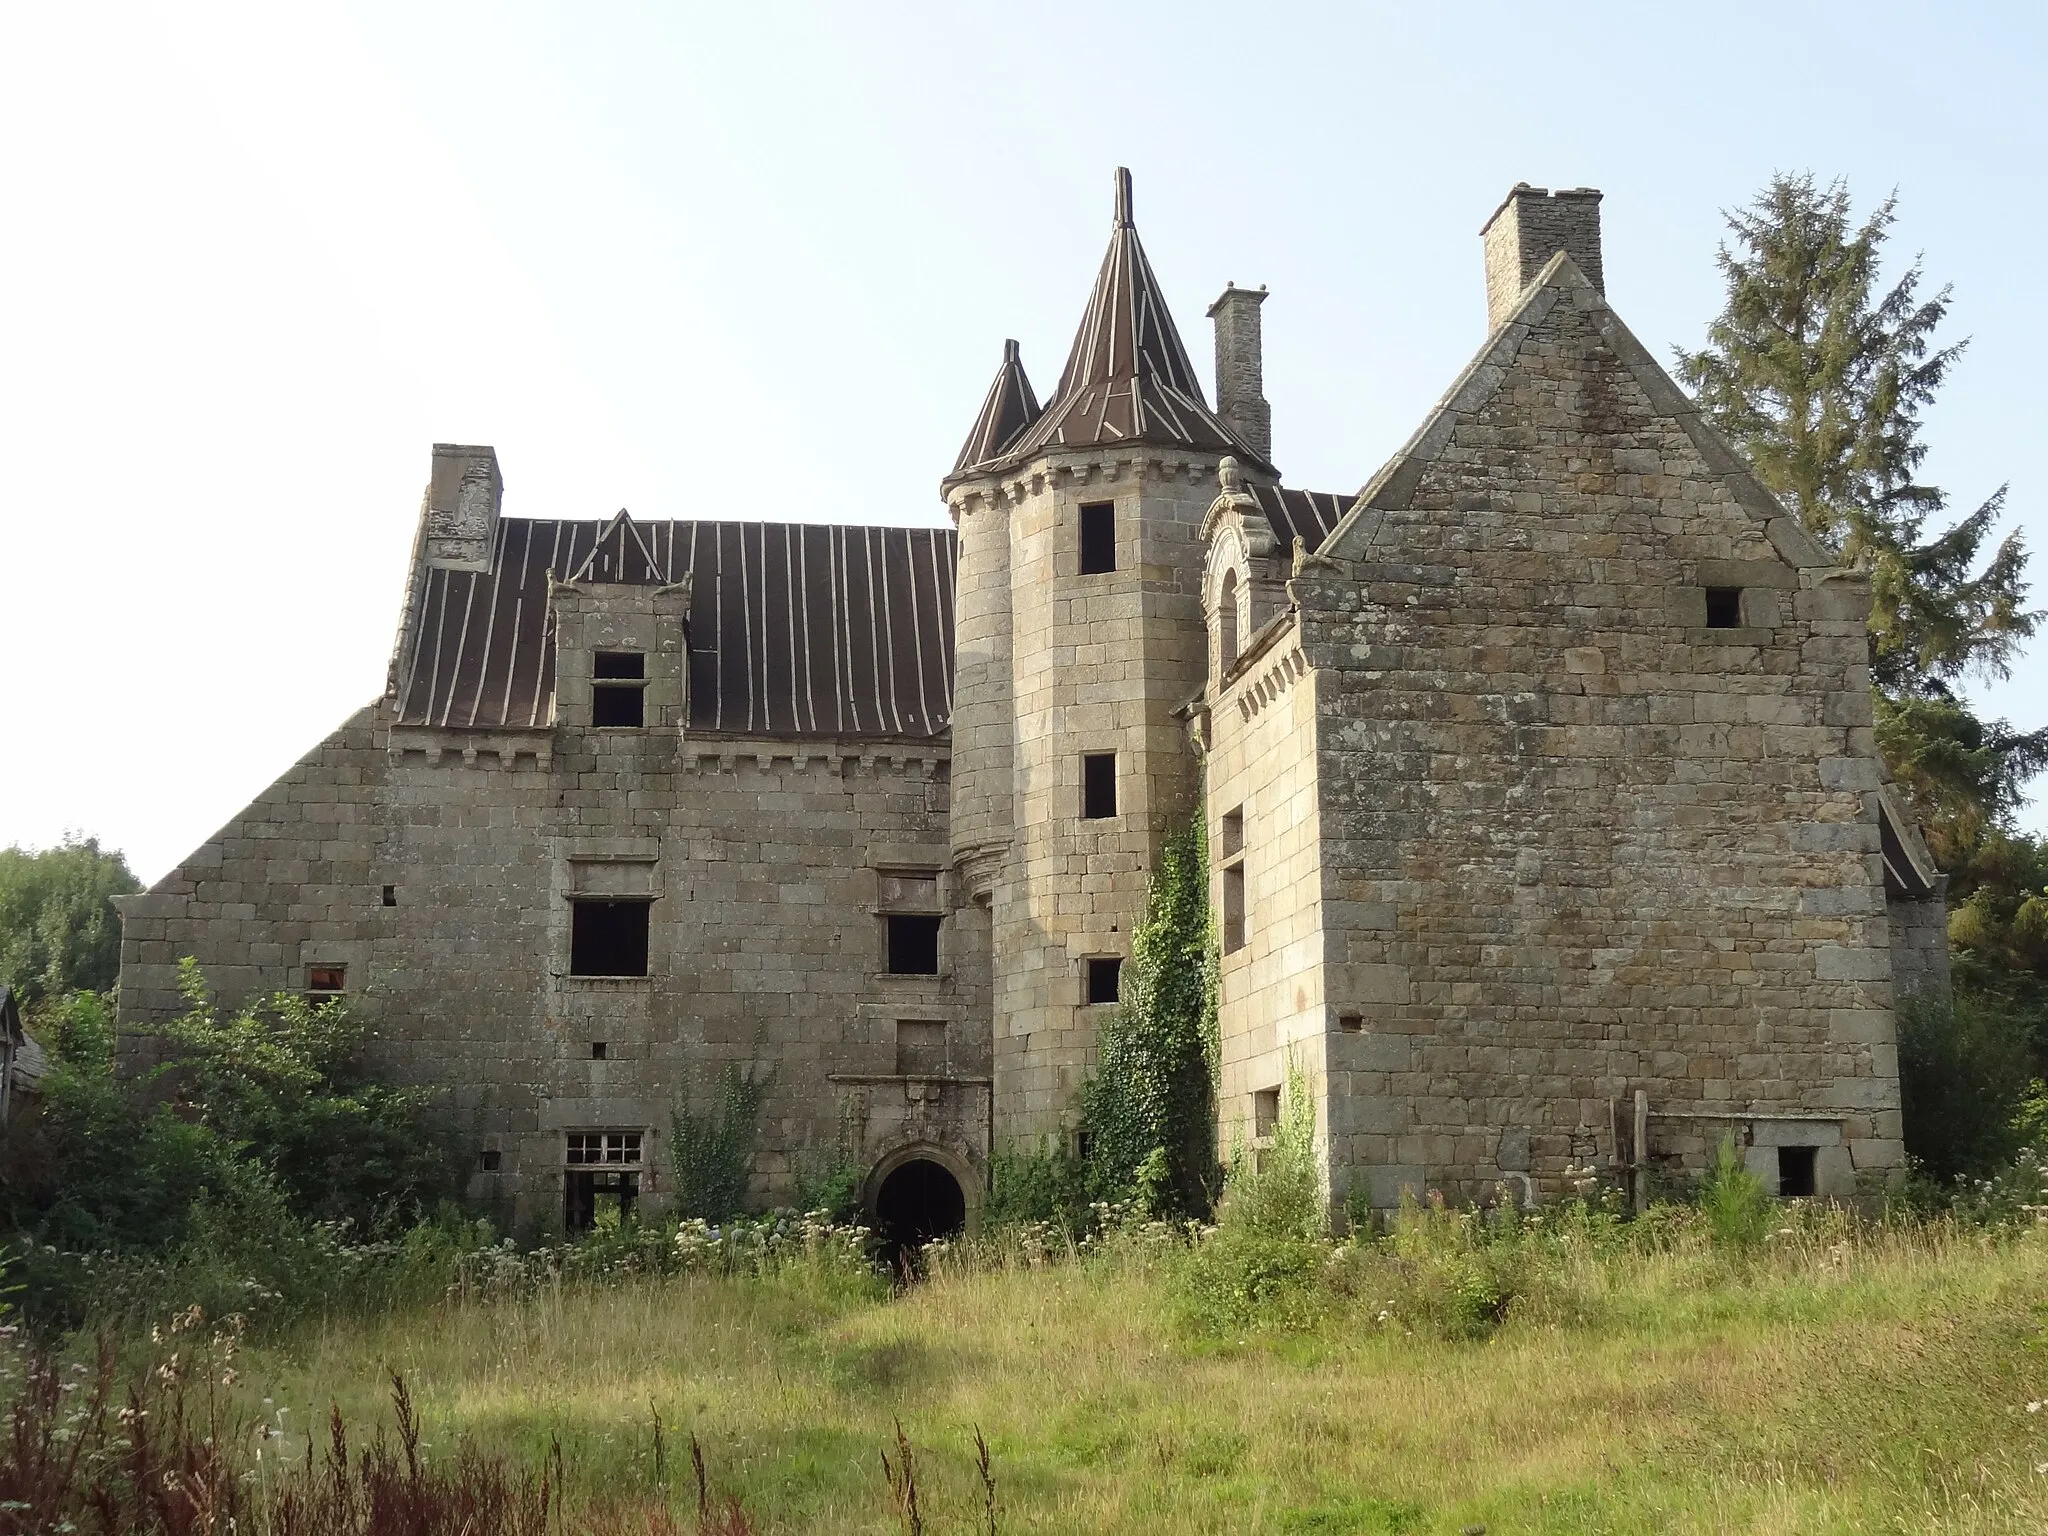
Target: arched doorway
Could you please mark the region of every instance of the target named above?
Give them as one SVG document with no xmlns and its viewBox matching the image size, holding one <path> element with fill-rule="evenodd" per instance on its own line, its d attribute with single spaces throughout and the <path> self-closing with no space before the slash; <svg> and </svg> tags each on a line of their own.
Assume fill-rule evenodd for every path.
<svg viewBox="0 0 2048 1536">
<path fill-rule="evenodd" d="M 926 1157 L 912 1157 L 900 1163 L 883 1177 L 874 1196 L 874 1218 L 879 1235 L 898 1253 L 918 1247 L 936 1238 L 955 1235 L 964 1229 L 966 1218 L 966 1197 L 956 1176 L 941 1163 Z"/>
</svg>

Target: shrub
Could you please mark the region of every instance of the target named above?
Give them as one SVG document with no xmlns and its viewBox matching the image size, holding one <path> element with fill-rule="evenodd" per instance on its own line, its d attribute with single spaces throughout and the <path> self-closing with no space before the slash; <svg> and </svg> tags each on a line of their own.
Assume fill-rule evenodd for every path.
<svg viewBox="0 0 2048 1536">
<path fill-rule="evenodd" d="M 1758 1246 L 1771 1228 L 1775 1213 L 1774 1202 L 1763 1180 L 1747 1168 L 1733 1135 L 1727 1135 L 1719 1143 L 1713 1164 L 1701 1182 L 1698 1199 L 1716 1243 L 1744 1252 Z"/>
<path fill-rule="evenodd" d="M 1995 996 L 1958 993 L 1948 1004 L 1915 997 L 1898 1010 L 1898 1042 L 1904 1135 L 1908 1152 L 1937 1181 L 1986 1176 L 2012 1159 L 2022 1138 L 2014 1122 L 2021 1113 L 2033 1071 L 2033 1044 L 2028 1026 L 2017 1012 Z"/>
<path fill-rule="evenodd" d="M 1028 1149 L 1000 1148 L 990 1158 L 990 1189 L 981 1213 L 984 1229 L 995 1230 L 1042 1223 L 1056 1227 L 1071 1240 L 1088 1230 L 1091 1190 L 1087 1165 L 1056 1139 L 1046 1138 Z"/>
<path fill-rule="evenodd" d="M 671 1113 L 671 1153 L 674 1176 L 673 1208 L 677 1215 L 719 1222 L 747 1210 L 759 1115 L 772 1079 L 772 1073 L 729 1062 L 722 1071 L 710 1108 L 699 1115 L 686 1104 L 676 1104 Z"/>
</svg>

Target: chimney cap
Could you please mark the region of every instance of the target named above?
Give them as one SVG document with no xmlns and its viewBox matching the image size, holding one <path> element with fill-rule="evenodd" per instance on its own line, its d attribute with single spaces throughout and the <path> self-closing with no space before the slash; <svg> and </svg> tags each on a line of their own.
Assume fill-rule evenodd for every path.
<svg viewBox="0 0 2048 1536">
<path fill-rule="evenodd" d="M 1206 317 L 1213 319 L 1224 306 L 1234 298 L 1254 304 L 1263 303 L 1269 296 L 1267 286 L 1262 283 L 1258 289 L 1240 288 L 1233 281 L 1227 282 L 1224 290 L 1205 312 Z"/>
<path fill-rule="evenodd" d="M 1560 189 L 1554 193 L 1547 188 L 1534 186 L 1524 181 L 1515 184 L 1483 223 L 1479 232 L 1483 236 L 1500 217 L 1505 210 L 1519 198 L 1550 198 L 1599 201 L 1604 197 L 1598 188 L 1584 187 Z"/>
</svg>

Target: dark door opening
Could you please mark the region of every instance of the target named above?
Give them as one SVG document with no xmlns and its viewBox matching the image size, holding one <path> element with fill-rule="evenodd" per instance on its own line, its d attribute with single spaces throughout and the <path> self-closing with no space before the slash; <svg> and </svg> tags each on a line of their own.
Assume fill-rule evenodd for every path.
<svg viewBox="0 0 2048 1536">
<path fill-rule="evenodd" d="M 955 1235 L 965 1227 L 965 1200 L 960 1185 L 950 1172 L 936 1162 L 920 1158 L 905 1163 L 886 1176 L 876 1196 L 875 1214 L 878 1231 L 897 1257 L 936 1238 Z"/>
<path fill-rule="evenodd" d="M 632 1221 L 639 1190 L 639 1172 L 629 1170 L 586 1170 L 570 1169 L 565 1176 L 564 1228 L 572 1235 L 597 1229 L 612 1229 Z"/>
</svg>

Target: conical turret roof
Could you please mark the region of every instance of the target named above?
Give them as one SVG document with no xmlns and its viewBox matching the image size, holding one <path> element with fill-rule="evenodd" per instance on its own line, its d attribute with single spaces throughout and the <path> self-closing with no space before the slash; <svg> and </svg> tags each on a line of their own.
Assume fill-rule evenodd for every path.
<svg viewBox="0 0 2048 1536">
<path fill-rule="evenodd" d="M 952 471 L 956 477 L 974 466 L 998 458 L 1006 447 L 1037 420 L 1042 411 L 1021 362 L 1018 341 L 1005 340 L 1003 362 Z"/>
<path fill-rule="evenodd" d="M 1211 412 L 1133 225 L 1130 172 L 1118 167 L 1113 235 L 1056 394 L 1033 426 L 1003 456 L 1016 459 L 1050 447 L 1080 447 L 1129 441 L 1161 443 L 1235 455 L 1257 465 L 1266 462 Z"/>
</svg>

